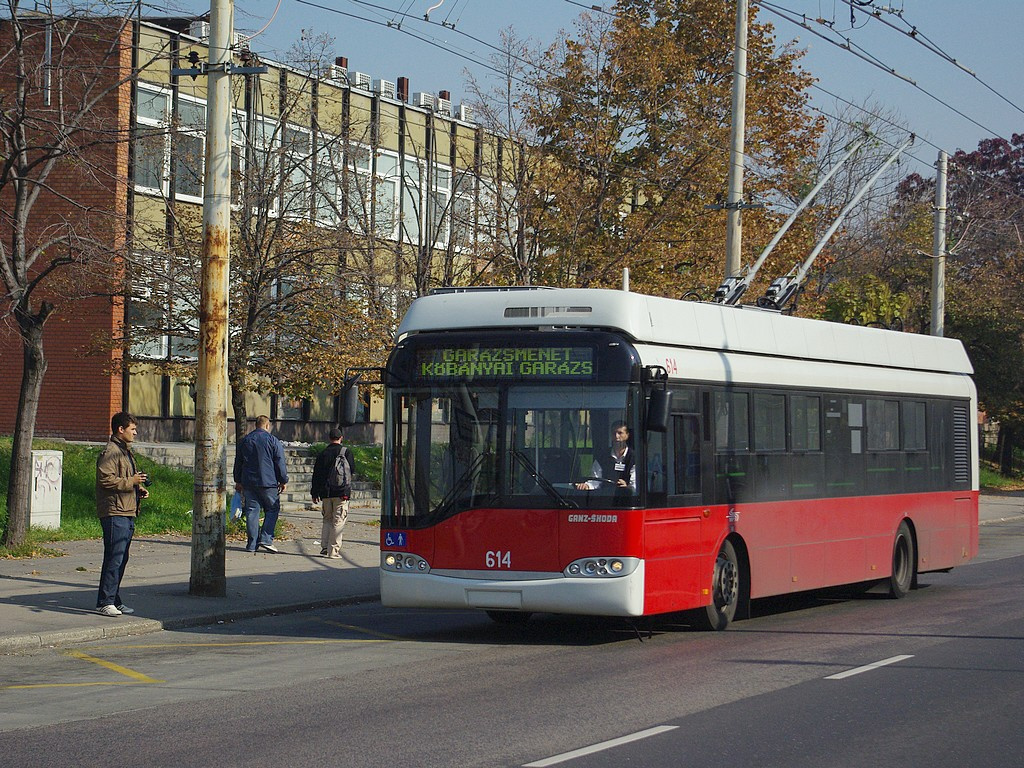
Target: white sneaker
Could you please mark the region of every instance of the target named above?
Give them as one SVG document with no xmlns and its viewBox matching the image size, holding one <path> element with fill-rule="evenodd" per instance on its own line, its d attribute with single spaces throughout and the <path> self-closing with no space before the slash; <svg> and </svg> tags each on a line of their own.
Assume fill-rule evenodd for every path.
<svg viewBox="0 0 1024 768">
<path fill-rule="evenodd" d="M 123 604 L 115 606 L 120 613 L 125 614 L 132 614 L 136 611 L 134 609 Z"/>
<path fill-rule="evenodd" d="M 122 611 L 113 605 L 104 605 L 96 609 L 98 614 L 105 616 L 110 616 L 110 617 L 122 615 Z"/>
</svg>

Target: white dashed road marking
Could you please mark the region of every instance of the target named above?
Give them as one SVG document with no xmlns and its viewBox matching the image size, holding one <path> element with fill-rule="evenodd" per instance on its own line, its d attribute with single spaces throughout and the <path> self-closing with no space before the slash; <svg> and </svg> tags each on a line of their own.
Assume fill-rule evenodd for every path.
<svg viewBox="0 0 1024 768">
<path fill-rule="evenodd" d="M 844 672 L 828 676 L 824 679 L 831 680 L 841 680 L 849 677 L 903 661 L 914 657 L 911 655 L 898 655 L 867 665 L 848 670 Z"/>
</svg>

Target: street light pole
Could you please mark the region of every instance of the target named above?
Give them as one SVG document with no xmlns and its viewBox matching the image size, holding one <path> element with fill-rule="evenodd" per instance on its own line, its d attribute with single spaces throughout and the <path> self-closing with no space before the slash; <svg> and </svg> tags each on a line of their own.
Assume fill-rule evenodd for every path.
<svg viewBox="0 0 1024 768">
<path fill-rule="evenodd" d="M 207 118 L 204 185 L 202 265 L 195 432 L 195 465 L 191 571 L 189 591 L 193 595 L 222 596 L 226 594 L 225 563 L 225 512 L 226 500 L 228 295 L 230 228 L 230 107 L 231 40 L 233 29 L 233 0 L 212 0 L 210 21 Z"/>
<path fill-rule="evenodd" d="M 947 158 L 946 152 L 940 150 L 936 165 L 937 169 L 935 199 L 935 212 L 933 246 L 931 319 L 931 335 L 944 336 L 945 278 L 946 239 L 946 218 L 947 204 L 946 200 Z"/>
</svg>

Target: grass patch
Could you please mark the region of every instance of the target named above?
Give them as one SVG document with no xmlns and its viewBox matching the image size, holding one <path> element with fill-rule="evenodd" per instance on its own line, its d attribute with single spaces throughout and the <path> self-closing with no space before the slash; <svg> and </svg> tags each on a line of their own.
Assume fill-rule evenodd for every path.
<svg viewBox="0 0 1024 768">
<path fill-rule="evenodd" d="M 33 444 L 34 449 L 63 451 L 63 478 L 61 504 L 61 526 L 58 530 L 30 528 L 25 547 L 35 547 L 44 542 L 101 538 L 102 533 L 95 505 L 95 464 L 101 448 L 48 440 L 36 440 Z M 138 468 L 151 476 L 150 497 L 144 501 L 136 525 L 136 535 L 150 535 L 166 533 L 190 534 L 192 529 L 193 474 L 181 470 L 158 465 L 144 457 L 136 456 Z M 12 441 L 10 437 L 2 437 L 0 444 L 0 529 L 7 523 L 7 489 L 10 472 Z M 31 551 L 21 554 L 21 547 L 12 552 L 0 546 L 0 556 L 31 556 Z"/>
<path fill-rule="evenodd" d="M 42 557 L 63 557 L 66 553 L 60 550 L 41 546 L 37 544 L 27 543 L 17 547 L 11 548 L 0 546 L 0 559 L 12 559 Z"/>
<path fill-rule="evenodd" d="M 1018 473 L 1008 476 L 1000 474 L 994 462 L 982 461 L 980 465 L 980 485 L 983 490 L 1008 491 L 1019 491 L 1024 490 L 1024 478 Z"/>
</svg>

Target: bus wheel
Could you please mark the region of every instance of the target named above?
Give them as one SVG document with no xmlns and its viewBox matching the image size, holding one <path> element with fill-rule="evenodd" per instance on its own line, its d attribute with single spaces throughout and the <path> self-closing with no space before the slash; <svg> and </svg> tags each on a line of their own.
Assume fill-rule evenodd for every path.
<svg viewBox="0 0 1024 768">
<path fill-rule="evenodd" d="M 731 622 L 735 616 L 740 597 L 741 570 L 733 544 L 727 540 L 723 545 L 716 559 L 712 582 L 712 602 L 703 609 L 698 609 L 695 613 L 696 624 L 701 629 L 711 631 L 724 630 Z"/>
<path fill-rule="evenodd" d="M 906 521 L 902 521 L 898 529 L 893 546 L 892 574 L 889 580 L 889 596 L 895 599 L 903 598 L 908 594 L 913 585 L 916 575 L 916 554 L 913 539 Z"/>
<path fill-rule="evenodd" d="M 530 612 L 495 610 L 487 610 L 486 614 L 490 619 L 496 623 L 506 625 L 525 625 L 533 614 Z"/>
</svg>

